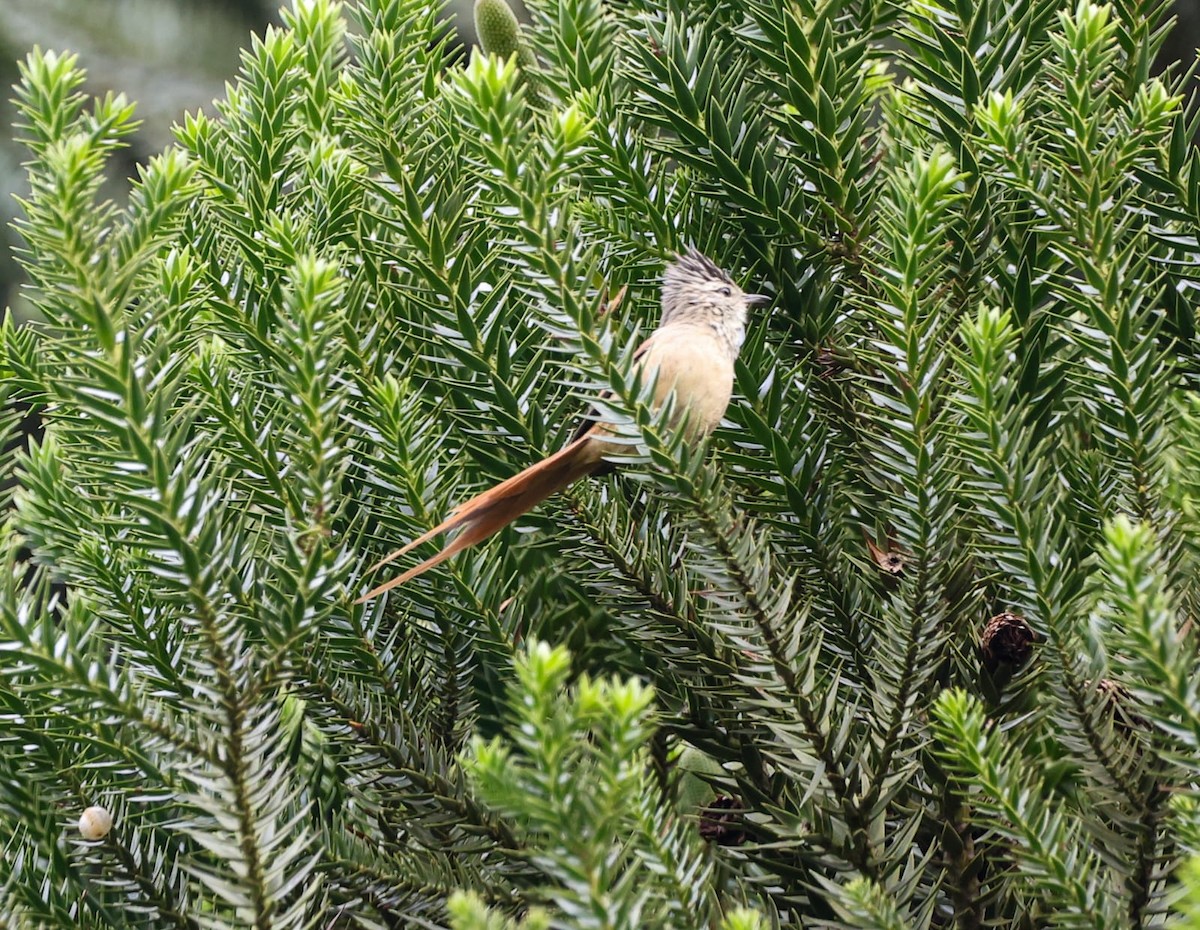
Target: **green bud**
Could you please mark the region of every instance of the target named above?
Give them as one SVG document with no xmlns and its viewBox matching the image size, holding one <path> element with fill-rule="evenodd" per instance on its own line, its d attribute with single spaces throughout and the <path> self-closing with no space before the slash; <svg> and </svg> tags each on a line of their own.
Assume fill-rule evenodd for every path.
<svg viewBox="0 0 1200 930">
<path fill-rule="evenodd" d="M 558 689 L 564 686 L 569 675 L 571 659 L 569 651 L 564 647 L 552 648 L 547 642 L 533 641 L 528 644 L 525 656 L 517 660 L 517 675 L 525 691 L 549 698 Z"/>
<path fill-rule="evenodd" d="M 644 685 L 635 679 L 623 681 L 613 679 L 603 690 L 602 694 L 610 713 L 628 725 L 641 721 L 643 717 L 651 713 L 655 695 L 653 686 Z"/>
<path fill-rule="evenodd" d="M 1134 117 L 1134 125 L 1152 135 L 1162 132 L 1167 126 L 1173 115 L 1178 109 L 1182 101 L 1181 97 L 1170 94 L 1163 82 L 1157 79 L 1151 79 L 1137 90 L 1133 105 Z"/>
<path fill-rule="evenodd" d="M 1104 42 L 1110 29 L 1110 24 L 1112 9 L 1109 4 L 1095 4 L 1087 0 L 1081 0 L 1077 8 L 1076 17 L 1087 44 L 1093 46 Z"/>
<path fill-rule="evenodd" d="M 724 917 L 721 924 L 721 930 L 763 930 L 765 923 L 760 913 L 746 908 L 737 908 L 727 913 Z"/>
<path fill-rule="evenodd" d="M 939 210 L 948 198 L 953 197 L 953 189 L 962 179 L 963 175 L 958 170 L 955 160 L 948 150 L 937 146 L 926 161 L 918 157 L 914 158 L 910 171 L 915 182 L 914 189 L 918 206 L 929 211 Z"/>
<path fill-rule="evenodd" d="M 491 926 L 488 910 L 481 898 L 473 892 L 454 891 L 447 901 L 447 910 L 451 919 L 451 926 L 456 930 L 474 930 L 474 928 Z"/>
<path fill-rule="evenodd" d="M 1080 0 L 1073 13 L 1064 9 L 1058 13 L 1060 27 L 1067 46 L 1078 58 L 1103 51 L 1112 39 L 1117 25 L 1111 21 L 1112 7 L 1106 4 L 1096 4 L 1088 0 Z"/>
<path fill-rule="evenodd" d="M 558 112 L 556 119 L 556 126 L 559 146 L 564 155 L 575 151 L 581 147 L 588 139 L 593 121 L 592 117 L 577 102 Z"/>
<path fill-rule="evenodd" d="M 491 111 L 508 98 L 515 83 L 517 68 L 514 60 L 498 58 L 474 51 L 466 68 L 459 77 L 459 84 L 464 93 L 485 110 Z"/>
<path fill-rule="evenodd" d="M 446 907 L 450 917 L 450 926 L 455 930 L 519 930 L 546 930 L 549 926 L 549 914 L 541 908 L 534 907 L 529 910 L 522 921 L 518 923 L 497 912 L 490 911 L 479 895 L 472 891 L 455 891 L 449 896 Z"/>
<path fill-rule="evenodd" d="M 987 141 L 1013 155 L 1019 146 L 1022 117 L 1022 107 L 1009 90 L 1004 93 L 992 92 L 987 99 L 976 107 L 975 114 L 976 123 Z"/>
</svg>

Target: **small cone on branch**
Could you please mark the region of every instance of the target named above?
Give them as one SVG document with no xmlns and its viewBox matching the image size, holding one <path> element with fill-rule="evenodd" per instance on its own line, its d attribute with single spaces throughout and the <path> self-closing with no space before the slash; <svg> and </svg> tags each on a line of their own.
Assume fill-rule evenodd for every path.
<svg viewBox="0 0 1200 930">
<path fill-rule="evenodd" d="M 706 840 L 724 846 L 738 846 L 743 844 L 750 838 L 744 827 L 744 806 L 738 798 L 727 795 L 719 795 L 700 812 L 699 827 L 700 836 Z"/>
<path fill-rule="evenodd" d="M 506 0 L 475 0 L 474 19 L 477 37 L 484 52 L 506 60 L 515 53 L 520 71 L 530 95 L 536 101 L 541 98 L 538 80 L 538 62 L 532 50 L 523 39 L 518 18 Z"/>
<path fill-rule="evenodd" d="M 993 672 L 1002 667 L 1016 670 L 1027 662 L 1038 637 L 1023 617 L 1006 611 L 989 619 L 982 632 L 980 639 L 980 650 L 986 668 Z"/>
<path fill-rule="evenodd" d="M 505 0 L 477 0 L 474 9 L 474 16 L 476 33 L 485 52 L 504 59 L 520 51 L 519 21 L 511 8 Z"/>
</svg>

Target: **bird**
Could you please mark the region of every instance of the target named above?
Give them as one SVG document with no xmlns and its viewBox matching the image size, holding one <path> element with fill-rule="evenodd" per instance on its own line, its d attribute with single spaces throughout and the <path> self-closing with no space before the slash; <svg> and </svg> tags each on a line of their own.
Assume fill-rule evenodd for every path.
<svg viewBox="0 0 1200 930">
<path fill-rule="evenodd" d="M 634 353 L 633 368 L 645 383 L 654 382 L 653 407 L 660 407 L 674 391 L 673 426 L 681 426 L 692 443 L 711 433 L 721 421 L 733 394 L 734 364 L 744 340 L 750 307 L 771 302 L 768 295 L 746 294 L 725 270 L 693 247 L 675 256 L 665 269 L 661 284 L 662 313 L 659 325 Z M 458 530 L 458 534 L 436 554 L 361 596 L 355 603 L 363 603 L 409 581 L 460 552 L 484 540 L 575 481 L 613 467 L 605 458 L 628 450 L 627 444 L 614 440 L 615 426 L 588 416 L 565 447 L 458 506 L 447 519 L 373 565 L 367 573 L 374 572 L 442 533 Z"/>
</svg>

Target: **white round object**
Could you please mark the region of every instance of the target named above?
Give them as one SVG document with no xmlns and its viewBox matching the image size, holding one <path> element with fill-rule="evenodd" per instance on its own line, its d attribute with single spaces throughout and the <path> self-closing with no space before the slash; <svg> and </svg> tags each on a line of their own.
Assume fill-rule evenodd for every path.
<svg viewBox="0 0 1200 930">
<path fill-rule="evenodd" d="M 79 819 L 79 830 L 84 839 L 91 840 L 101 840 L 110 832 L 113 821 L 112 815 L 102 806 L 91 806 L 84 810 Z"/>
</svg>

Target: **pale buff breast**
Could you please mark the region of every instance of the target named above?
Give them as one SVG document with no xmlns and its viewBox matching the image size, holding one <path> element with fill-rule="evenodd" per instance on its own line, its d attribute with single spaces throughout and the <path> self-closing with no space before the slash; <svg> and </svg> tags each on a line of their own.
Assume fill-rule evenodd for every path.
<svg viewBox="0 0 1200 930">
<path fill-rule="evenodd" d="M 726 344 L 710 326 L 678 324 L 662 328 L 656 333 L 641 361 L 644 377 L 650 379 L 657 372 L 655 403 L 661 404 L 673 390 L 676 396 L 676 412 L 681 417 L 686 411 L 688 432 L 694 439 L 711 433 L 720 422 L 730 402 L 734 380 L 733 362 Z"/>
<path fill-rule="evenodd" d="M 644 382 L 656 377 L 655 404 L 661 404 L 674 390 L 676 419 L 681 419 L 686 412 L 688 435 L 694 439 L 712 432 L 722 419 L 731 398 L 733 383 L 733 362 L 726 342 L 709 326 L 678 323 L 661 328 L 644 344 L 638 363 Z M 603 450 L 602 454 L 624 451 L 624 447 L 618 445 Z"/>
</svg>

